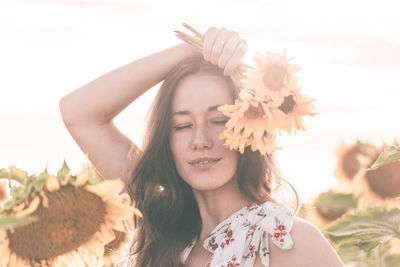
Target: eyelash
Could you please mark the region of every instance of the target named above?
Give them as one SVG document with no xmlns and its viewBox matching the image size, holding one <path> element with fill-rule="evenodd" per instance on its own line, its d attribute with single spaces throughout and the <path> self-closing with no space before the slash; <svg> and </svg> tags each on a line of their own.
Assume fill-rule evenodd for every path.
<svg viewBox="0 0 400 267">
<path fill-rule="evenodd" d="M 174 127 L 174 129 L 178 131 L 183 129 L 186 128 L 193 126 L 192 125 L 191 123 L 190 125 L 178 126 Z M 228 121 L 226 120 L 222 120 L 224 121 L 213 121 L 213 123 L 220 124 L 224 124 Z"/>
</svg>

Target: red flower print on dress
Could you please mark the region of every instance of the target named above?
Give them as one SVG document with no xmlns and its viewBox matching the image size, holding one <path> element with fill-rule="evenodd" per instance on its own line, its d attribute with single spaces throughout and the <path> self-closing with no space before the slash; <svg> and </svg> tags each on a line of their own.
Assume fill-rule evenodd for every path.
<svg viewBox="0 0 400 267">
<path fill-rule="evenodd" d="M 218 244 L 216 243 L 215 242 L 212 246 L 213 251 L 214 250 L 218 248 Z"/>
<path fill-rule="evenodd" d="M 227 232 L 226 230 L 226 236 L 227 238 L 219 245 L 224 248 L 225 244 L 227 246 L 233 242 L 234 240 L 235 242 L 235 238 L 231 237 L 233 236 L 233 232 L 232 230 L 228 230 Z"/>
<path fill-rule="evenodd" d="M 274 232 L 273 238 L 274 237 L 276 239 L 280 238 L 281 236 L 281 234 L 277 232 Z"/>
<path fill-rule="evenodd" d="M 227 237 L 231 237 L 232 235 L 232 230 L 229 230 L 227 233 Z"/>
<path fill-rule="evenodd" d="M 232 257 L 231 261 L 229 261 L 226 265 L 222 265 L 222 267 L 240 267 L 240 263 L 237 262 L 237 259 L 235 255 L 233 256 Z"/>
<path fill-rule="evenodd" d="M 250 203 L 224 221 L 214 229 L 206 240 L 204 240 L 203 245 L 208 251 L 214 254 L 213 258 L 207 267 L 236 267 L 253 266 L 255 257 L 260 257 L 263 263 L 268 263 L 269 258 L 268 239 L 280 248 L 286 250 L 291 248 L 293 244 L 290 234 L 293 224 L 293 218 L 288 208 L 282 204 L 277 205 L 267 201 L 261 205 Z M 182 258 L 188 256 L 187 251 Z"/>
</svg>

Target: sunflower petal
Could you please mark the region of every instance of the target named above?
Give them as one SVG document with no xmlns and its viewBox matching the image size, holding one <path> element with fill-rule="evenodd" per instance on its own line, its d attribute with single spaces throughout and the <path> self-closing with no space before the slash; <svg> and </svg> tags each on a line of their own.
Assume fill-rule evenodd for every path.
<svg viewBox="0 0 400 267">
<path fill-rule="evenodd" d="M 111 196 L 118 194 L 123 190 L 124 186 L 124 184 L 121 179 L 117 179 L 115 180 L 106 180 L 94 185 L 86 185 L 85 188 L 86 190 L 95 194 L 99 196 L 103 199 L 103 201 L 107 199 Z"/>
<path fill-rule="evenodd" d="M 60 186 L 60 184 L 57 179 L 57 178 L 52 175 L 49 175 L 46 180 L 46 189 L 51 192 L 54 191 L 55 191 L 59 190 Z"/>
<path fill-rule="evenodd" d="M 32 200 L 28 207 L 20 212 L 14 215 L 23 216 L 29 215 L 36 211 L 40 203 L 40 199 L 38 195 L 36 195 Z"/>
</svg>

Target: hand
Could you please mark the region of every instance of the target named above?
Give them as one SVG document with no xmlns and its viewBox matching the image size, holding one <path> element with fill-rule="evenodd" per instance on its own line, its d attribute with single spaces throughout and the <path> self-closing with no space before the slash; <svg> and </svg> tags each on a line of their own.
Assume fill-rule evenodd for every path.
<svg viewBox="0 0 400 267">
<path fill-rule="evenodd" d="M 229 31 L 224 28 L 219 29 L 214 27 L 210 27 L 204 35 L 203 56 L 205 60 L 210 62 L 215 65 L 217 65 L 224 70 L 224 75 L 231 75 L 241 62 L 244 56 L 247 51 L 247 42 L 239 37 L 238 33 L 234 31 Z"/>
</svg>

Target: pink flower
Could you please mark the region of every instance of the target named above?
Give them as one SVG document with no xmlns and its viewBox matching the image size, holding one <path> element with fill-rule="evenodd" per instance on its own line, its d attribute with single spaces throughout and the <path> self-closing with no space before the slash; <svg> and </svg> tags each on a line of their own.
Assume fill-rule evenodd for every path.
<svg viewBox="0 0 400 267">
<path fill-rule="evenodd" d="M 278 227 L 277 227 L 279 231 L 284 231 L 286 229 L 284 225 L 278 225 Z"/>
<path fill-rule="evenodd" d="M 227 233 L 227 237 L 231 237 L 232 235 L 232 230 L 229 230 Z"/>
<path fill-rule="evenodd" d="M 277 239 L 281 237 L 281 234 L 277 232 L 275 232 L 273 236 L 276 240 Z"/>
</svg>

